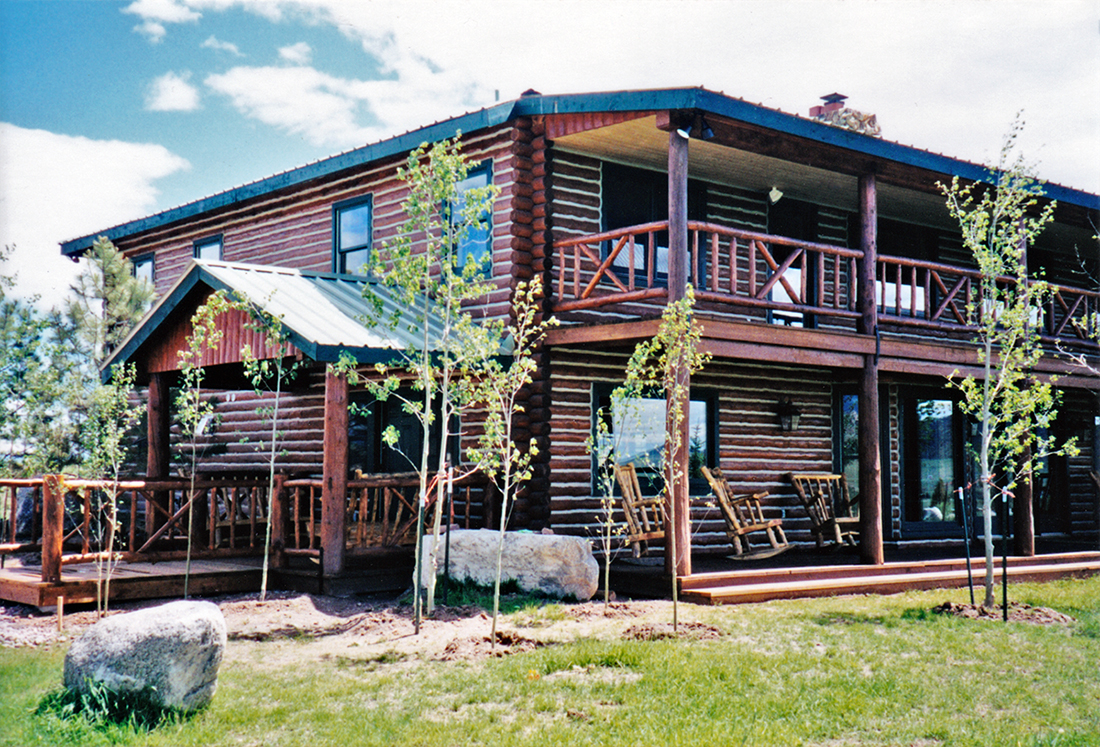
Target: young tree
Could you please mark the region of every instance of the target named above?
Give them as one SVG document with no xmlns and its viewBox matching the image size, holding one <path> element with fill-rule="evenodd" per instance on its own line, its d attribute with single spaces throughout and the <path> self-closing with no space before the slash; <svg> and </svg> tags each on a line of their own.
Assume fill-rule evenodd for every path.
<svg viewBox="0 0 1100 747">
<path fill-rule="evenodd" d="M 127 442 L 132 430 L 140 420 L 143 406 L 131 399 L 137 372 L 133 364 L 115 366 L 112 370 L 110 382 L 96 387 L 93 393 L 87 417 L 81 427 L 81 439 L 87 459 L 85 464 L 95 477 L 108 477 L 108 485 L 99 498 L 97 523 L 101 531 L 100 546 L 106 545 L 97 562 L 97 609 L 101 617 L 107 613 L 109 606 L 109 592 L 112 573 L 118 562 L 115 547 L 118 514 L 117 507 L 121 471 L 127 455 Z"/>
<path fill-rule="evenodd" d="M 181 383 L 176 402 L 182 435 L 190 441 L 189 490 L 187 497 L 187 542 L 185 572 L 184 597 L 189 598 L 189 581 L 194 528 L 193 513 L 197 467 L 198 441 L 214 414 L 214 405 L 203 393 L 202 385 L 205 375 L 203 364 L 204 353 L 215 350 L 219 347 L 224 333 L 216 325 L 217 318 L 235 306 L 224 291 L 220 290 L 212 294 L 194 313 L 191 320 L 192 331 L 186 338 L 186 349 L 179 353 Z"/>
<path fill-rule="evenodd" d="M 518 443 L 513 436 L 515 417 L 524 410 L 519 401 L 520 392 L 532 382 L 537 365 L 534 355 L 535 347 L 555 320 L 538 321 L 539 300 L 542 290 L 540 281 L 536 279 L 530 283 L 519 283 L 515 291 L 513 305 L 513 321 L 510 329 L 511 357 L 506 366 L 496 357 L 486 357 L 463 370 L 462 387 L 470 392 L 467 400 L 481 407 L 485 417 L 477 448 L 470 450 L 469 455 L 479 468 L 496 482 L 502 496 L 495 572 L 491 634 L 491 648 L 496 648 L 503 552 L 509 516 L 518 487 L 531 477 L 530 460 L 539 453 L 534 442 Z M 499 345 L 504 338 L 502 325 L 488 324 L 481 328 L 486 345 Z"/>
<path fill-rule="evenodd" d="M 1006 491 L 1013 488 L 1019 475 L 1028 473 L 1032 460 L 1074 447 L 1071 442 L 1058 449 L 1049 429 L 1057 413 L 1058 397 L 1050 382 L 1037 380 L 1031 373 L 1044 354 L 1038 328 L 1044 302 L 1052 292 L 1047 282 L 1029 276 L 1025 252 L 1052 219 L 1054 202 L 1040 206 L 1041 189 L 1030 165 L 1016 152 L 1016 139 L 1023 125 L 1018 119 L 1005 139 L 997 167 L 990 172 L 989 184 L 960 185 L 957 177 L 948 185 L 939 184 L 951 215 L 959 224 L 965 246 L 972 252 L 981 275 L 978 292 L 967 308 L 968 317 L 975 330 L 974 340 L 982 370 L 981 376 L 951 377 L 949 382 L 961 393 L 960 409 L 977 419 L 979 431 L 977 454 L 982 505 L 986 571 L 984 607 L 994 606 L 992 497 L 996 482 Z"/>
<path fill-rule="evenodd" d="M 693 321 L 694 293 L 689 285 L 683 299 L 666 305 L 657 334 L 652 338 L 637 345 L 627 365 L 626 380 L 619 396 L 623 398 L 636 397 L 645 392 L 659 390 L 666 395 L 667 411 L 665 442 L 661 454 L 661 478 L 663 482 L 667 514 L 672 525 L 676 526 L 678 505 L 688 505 L 690 497 L 679 493 L 687 488 L 688 476 L 678 456 L 686 446 L 684 432 L 690 398 L 690 378 L 710 360 L 711 355 L 698 351 L 702 329 Z M 678 548 L 675 531 L 666 532 L 667 550 L 672 560 L 671 567 L 675 568 L 681 552 L 690 552 L 690 548 Z M 673 631 L 678 629 L 678 587 L 675 572 L 671 574 L 673 604 Z"/>
<path fill-rule="evenodd" d="M 92 362 L 98 368 L 110 355 L 147 311 L 155 296 L 155 290 L 149 282 L 135 277 L 131 262 L 105 237 L 99 237 L 85 257 L 86 265 L 71 288 L 72 296 L 65 301 L 65 313 L 76 328 L 78 337 Z"/>
<path fill-rule="evenodd" d="M 275 472 L 279 441 L 283 434 L 278 430 L 282 385 L 294 379 L 299 364 L 286 365 L 283 354 L 290 337 L 281 320 L 244 296 L 239 296 L 236 302 L 250 314 L 249 328 L 261 334 L 265 348 L 275 356 L 269 359 L 257 359 L 247 344 L 242 351 L 246 374 L 252 382 L 257 395 L 272 391 L 274 396 L 271 406 L 262 409 L 260 413 L 271 419 L 270 439 L 268 443 L 269 485 L 268 492 L 268 514 L 266 526 L 260 600 L 264 601 L 266 597 L 272 532 L 271 509 L 275 497 Z M 262 440 L 259 446 L 263 448 Z"/>
<path fill-rule="evenodd" d="M 427 612 L 432 613 L 447 463 L 452 421 L 464 406 L 454 386 L 457 372 L 496 352 L 464 304 L 485 297 L 495 287 L 486 276 L 484 263 L 473 257 L 463 257 L 460 248 L 479 236 L 492 237 L 486 225 L 497 187 L 464 188 L 469 168 L 457 138 L 412 150 L 398 174 L 410 191 L 402 206 L 406 219 L 395 239 L 384 244 L 373 263 L 374 275 L 394 293 L 414 319 L 407 330 L 418 338 L 418 344 L 402 353 L 397 364 L 376 366 L 382 381 L 365 381 L 367 388 L 381 401 L 393 396 L 401 399 L 404 409 L 419 420 L 422 430 L 422 449 L 420 455 L 407 455 L 419 475 L 414 617 L 418 632 L 421 615 L 420 570 L 425 507 L 430 503 L 429 486 L 435 473 L 435 502 L 432 526 L 435 540 L 430 560 L 433 572 L 428 575 Z M 438 464 L 430 465 L 432 426 L 438 416 L 440 434 Z M 383 440 L 393 448 L 398 442 L 398 434 L 392 426 L 386 429 Z M 391 327 L 401 324 L 397 312 L 388 320 Z M 402 387 L 411 384 L 411 396 Z"/>
</svg>

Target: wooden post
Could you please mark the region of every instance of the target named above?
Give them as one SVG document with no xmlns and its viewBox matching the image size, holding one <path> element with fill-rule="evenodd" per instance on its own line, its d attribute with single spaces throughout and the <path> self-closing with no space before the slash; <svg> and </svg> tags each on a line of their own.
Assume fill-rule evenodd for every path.
<svg viewBox="0 0 1100 747">
<path fill-rule="evenodd" d="M 876 352 L 865 355 L 858 396 L 859 447 L 860 547 L 861 558 L 865 563 L 879 565 L 884 563 L 882 519 L 882 483 L 880 445 L 878 354 L 876 344 Z M 877 305 L 875 280 L 877 263 L 877 208 L 876 181 L 873 174 L 866 174 L 859 178 L 860 242 L 863 257 L 858 264 L 858 298 L 861 315 L 858 321 L 858 333 L 877 338 Z"/>
<path fill-rule="evenodd" d="M 41 581 L 45 583 L 59 583 L 61 579 L 63 535 L 64 527 L 64 495 L 61 475 L 46 475 L 43 480 L 42 499 L 42 539 L 41 562 Z"/>
<path fill-rule="evenodd" d="M 689 139 L 672 126 L 668 133 L 668 205 L 669 227 L 668 272 L 668 303 L 674 303 L 684 298 L 690 275 L 688 244 L 688 169 Z M 671 500 L 667 508 L 666 538 L 675 538 L 675 554 L 666 551 L 665 564 L 667 573 L 682 576 L 691 574 L 691 549 L 689 477 L 689 444 L 690 374 L 682 369 L 676 373 L 678 384 L 684 394 L 679 406 L 683 415 L 678 437 L 680 447 L 673 456 L 676 475 L 668 475 L 668 484 L 671 489 Z M 666 426 L 670 431 L 674 426 L 672 412 L 677 403 L 670 392 L 666 404 Z M 672 548 L 671 540 L 666 540 L 666 548 Z"/>
<path fill-rule="evenodd" d="M 150 379 L 147 396 L 147 478 L 151 480 L 159 480 L 168 477 L 170 461 L 170 393 L 167 373 L 153 373 Z M 146 505 L 146 536 L 153 536 L 160 527 L 164 514 L 158 521 L 158 514 L 152 506 Z M 156 492 L 151 499 L 169 514 L 169 494 L 165 492 Z"/>
<path fill-rule="evenodd" d="M 1035 549 L 1034 515 L 1033 502 L 1033 469 L 1031 464 L 1032 450 L 1028 443 L 1020 457 L 1021 462 L 1028 462 L 1028 467 L 1025 473 L 1018 482 L 1015 489 L 1014 514 L 1014 549 L 1017 556 L 1032 557 L 1036 554 Z"/>
<path fill-rule="evenodd" d="M 684 297 L 689 278 L 688 233 L 687 225 L 688 215 L 688 139 L 675 128 L 668 132 L 668 208 L 669 230 L 668 267 L 668 302 L 672 303 Z"/>
<path fill-rule="evenodd" d="M 323 469 L 321 545 L 323 556 L 323 575 L 334 576 L 343 572 L 345 554 L 348 457 L 348 382 L 346 376 L 327 371 L 325 381 L 324 429 L 323 442 Z"/>
<path fill-rule="evenodd" d="M 272 493 L 269 497 L 268 519 L 271 524 L 271 541 L 272 563 L 273 567 L 281 569 L 287 567 L 286 545 L 287 529 L 287 495 L 285 485 L 286 475 L 280 473 L 275 475 L 274 486 Z"/>
</svg>

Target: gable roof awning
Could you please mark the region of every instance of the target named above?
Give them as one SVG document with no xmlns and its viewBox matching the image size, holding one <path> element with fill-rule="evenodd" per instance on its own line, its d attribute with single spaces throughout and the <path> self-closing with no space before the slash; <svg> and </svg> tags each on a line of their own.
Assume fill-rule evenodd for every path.
<svg viewBox="0 0 1100 747">
<path fill-rule="evenodd" d="M 273 266 L 194 260 L 182 277 L 144 318 L 103 365 L 101 374 L 106 381 L 113 365 L 136 362 L 140 381 L 154 371 L 179 370 L 178 353 L 185 343 L 193 313 L 208 296 L 221 289 L 232 298 L 246 299 L 279 320 L 295 353 L 319 362 L 335 362 L 346 354 L 359 363 L 373 363 L 393 360 L 396 352 L 423 345 L 426 319 L 429 344 L 434 350 L 441 335 L 442 325 L 432 312 L 409 308 L 388 288 L 366 277 L 325 273 L 313 273 Z M 204 364 L 240 363 L 240 341 L 248 337 L 246 313 L 228 321 L 221 353 L 214 358 L 204 358 Z"/>
</svg>

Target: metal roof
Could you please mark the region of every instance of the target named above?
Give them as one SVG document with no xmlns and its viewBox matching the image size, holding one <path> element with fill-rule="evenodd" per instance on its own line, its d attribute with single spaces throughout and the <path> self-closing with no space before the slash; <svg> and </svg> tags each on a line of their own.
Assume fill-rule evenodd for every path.
<svg viewBox="0 0 1100 747">
<path fill-rule="evenodd" d="M 168 293 L 157 303 L 104 364 L 102 370 L 105 376 L 115 364 L 130 360 L 169 318 L 174 310 L 200 285 L 248 299 L 282 322 L 291 343 L 312 360 L 326 362 L 336 362 L 345 352 L 362 364 L 394 359 L 393 353 L 421 346 L 426 322 L 430 348 L 435 349 L 442 332 L 442 326 L 429 307 L 426 314 L 423 305 L 428 302 L 421 296 L 415 308 L 409 308 L 388 288 L 366 277 L 325 273 L 314 273 L 272 266 L 196 260 Z M 507 353 L 507 346 L 503 344 L 500 352 Z"/>
<path fill-rule="evenodd" d="M 564 113 L 613 112 L 696 109 L 813 141 L 848 149 L 852 152 L 893 161 L 938 173 L 981 182 L 989 179 L 988 167 L 875 137 L 871 137 L 698 87 L 554 95 L 529 94 L 516 99 L 437 123 L 281 173 L 147 217 L 89 234 L 60 244 L 63 255 L 80 255 L 100 236 L 115 239 L 177 222 L 203 213 L 389 157 L 405 154 L 425 142 L 433 142 L 505 123 L 519 117 Z M 1050 183 L 1042 185 L 1046 197 L 1092 210 L 1100 209 L 1100 196 Z"/>
</svg>

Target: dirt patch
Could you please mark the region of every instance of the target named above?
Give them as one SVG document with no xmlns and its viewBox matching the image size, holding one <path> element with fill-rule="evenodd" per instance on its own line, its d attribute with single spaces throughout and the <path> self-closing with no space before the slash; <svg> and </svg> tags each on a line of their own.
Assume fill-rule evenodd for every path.
<svg viewBox="0 0 1100 747">
<path fill-rule="evenodd" d="M 491 636 L 480 636 L 453 640 L 445 646 L 439 659 L 445 661 L 464 661 L 492 656 L 500 657 L 511 654 L 533 650 L 546 644 L 511 631 L 497 632 L 497 644 L 495 648 L 491 644 Z"/>
<path fill-rule="evenodd" d="M 623 640 L 656 640 L 678 638 L 693 640 L 711 640 L 721 638 L 724 634 L 721 630 L 711 625 L 695 622 L 685 622 L 678 625 L 676 630 L 671 623 L 654 623 L 632 626 L 623 631 L 622 636 Z"/>
<path fill-rule="evenodd" d="M 1049 608 L 1041 607 L 1035 607 L 1026 604 L 1010 602 L 1008 618 L 1010 622 L 1019 622 L 1040 625 L 1069 625 L 1075 622 L 1074 618 Z M 961 604 L 946 602 L 932 609 L 934 613 L 951 615 L 968 619 L 991 621 L 1004 621 L 1003 607 L 999 606 L 988 608 L 979 605 Z"/>
</svg>

